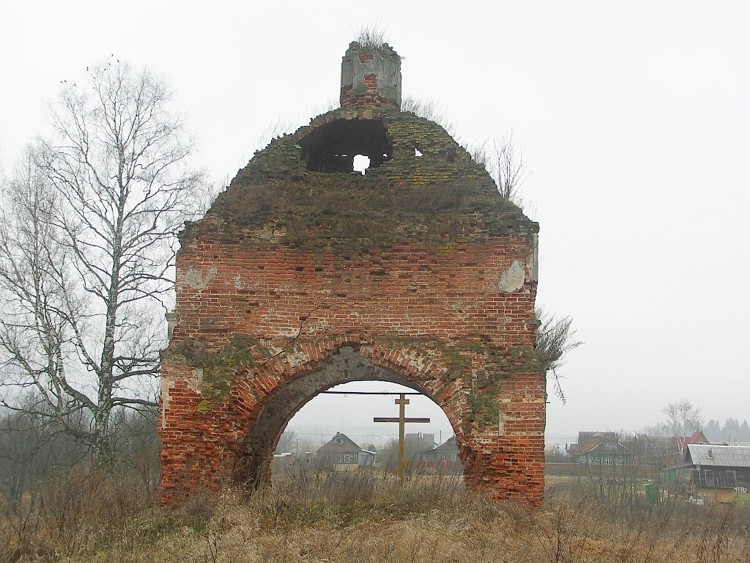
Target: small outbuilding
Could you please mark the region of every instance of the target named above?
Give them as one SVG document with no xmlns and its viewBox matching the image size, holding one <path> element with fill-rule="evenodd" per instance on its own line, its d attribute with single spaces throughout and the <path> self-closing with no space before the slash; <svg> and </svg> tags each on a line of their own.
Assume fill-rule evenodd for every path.
<svg viewBox="0 0 750 563">
<path fill-rule="evenodd" d="M 750 446 L 711 445 L 699 444 L 688 444 L 685 461 L 690 467 L 690 483 L 692 496 L 697 499 L 703 499 L 708 502 L 730 503 L 735 501 L 738 494 L 746 494 L 750 488 Z"/>
</svg>

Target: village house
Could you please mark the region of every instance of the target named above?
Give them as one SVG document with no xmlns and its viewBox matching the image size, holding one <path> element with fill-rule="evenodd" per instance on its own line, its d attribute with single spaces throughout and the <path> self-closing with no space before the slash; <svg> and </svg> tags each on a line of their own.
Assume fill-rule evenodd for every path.
<svg viewBox="0 0 750 563">
<path fill-rule="evenodd" d="M 574 451 L 574 455 L 580 465 L 591 466 L 619 466 L 632 465 L 634 462 L 633 452 L 628 448 L 619 442 L 617 433 L 612 432 L 596 432 L 586 437 L 582 444 L 579 440 L 578 446 Z"/>
<path fill-rule="evenodd" d="M 426 452 L 422 452 L 421 457 L 422 460 L 428 462 L 453 462 L 458 461 L 458 457 L 459 451 L 456 443 L 455 436 L 453 436 L 444 443 Z"/>
<path fill-rule="evenodd" d="M 669 450 L 662 460 L 662 464 L 667 467 L 681 465 L 687 454 L 687 447 L 690 445 L 707 445 L 711 443 L 701 431 L 696 431 L 691 434 L 686 436 L 675 436 L 669 439 Z"/>
<path fill-rule="evenodd" d="M 685 465 L 690 469 L 690 484 L 692 497 L 707 502 L 729 503 L 734 502 L 739 494 L 745 495 L 750 489 L 750 446 L 734 446 L 698 444 L 688 444 L 686 448 Z"/>
<path fill-rule="evenodd" d="M 406 456 L 409 460 L 416 459 L 421 459 L 421 455 L 432 450 L 436 447 L 435 437 L 435 433 L 420 433 L 407 433 L 405 436 L 405 443 L 404 441 Z"/>
<path fill-rule="evenodd" d="M 566 445 L 566 450 L 569 455 L 574 458 L 578 456 L 584 449 L 589 441 L 595 438 L 607 437 L 611 437 L 616 440 L 618 436 L 616 432 L 603 431 L 579 431 L 577 442 Z"/>
<path fill-rule="evenodd" d="M 454 435 L 444 443 L 431 450 L 421 453 L 421 459 L 424 464 L 429 467 L 450 471 L 461 471 L 461 463 L 459 457 L 459 450 Z"/>
<path fill-rule="evenodd" d="M 343 433 L 337 432 L 335 436 L 328 442 L 318 449 L 316 459 L 319 467 L 338 471 L 352 470 L 362 466 L 372 466 L 376 453 L 368 450 L 363 449 Z"/>
</svg>

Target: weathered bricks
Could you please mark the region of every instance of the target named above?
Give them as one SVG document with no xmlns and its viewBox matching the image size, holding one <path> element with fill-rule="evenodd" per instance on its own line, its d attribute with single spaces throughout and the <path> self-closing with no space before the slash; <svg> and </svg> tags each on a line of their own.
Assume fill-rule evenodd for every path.
<svg viewBox="0 0 750 563">
<path fill-rule="evenodd" d="M 162 358 L 162 408 L 160 422 L 163 503 L 179 503 L 195 489 L 217 489 L 229 478 L 252 485 L 268 478 L 271 454 L 286 423 L 304 403 L 329 386 L 354 379 L 383 379 L 413 385 L 442 407 L 455 431 L 467 485 L 496 498 L 511 498 L 534 506 L 542 501 L 546 385 L 535 358 L 536 224 L 499 196 L 485 171 L 436 124 L 396 110 L 364 107 L 360 105 L 327 113 L 293 135 L 277 140 L 255 156 L 201 221 L 187 226 L 177 262 L 177 298 L 172 339 Z M 363 122 L 362 134 L 383 131 L 391 152 L 378 168 L 361 175 L 305 168 L 308 153 L 325 164 L 326 135 L 355 130 Z M 381 138 L 372 145 L 354 135 L 350 138 L 360 151 L 385 146 Z M 381 128 L 364 127 L 364 121 L 381 121 Z M 423 156 L 415 157 L 416 144 Z"/>
</svg>

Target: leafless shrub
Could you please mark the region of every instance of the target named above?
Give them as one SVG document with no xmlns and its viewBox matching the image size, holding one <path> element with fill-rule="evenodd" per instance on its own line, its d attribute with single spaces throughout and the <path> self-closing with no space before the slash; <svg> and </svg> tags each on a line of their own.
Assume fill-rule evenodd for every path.
<svg viewBox="0 0 750 563">
<path fill-rule="evenodd" d="M 730 505 L 725 507 L 712 507 L 706 512 L 704 520 L 701 527 L 700 538 L 698 543 L 697 556 L 698 561 L 703 562 L 710 561 L 714 563 L 724 561 L 728 553 L 729 546 L 731 541 L 731 533 L 734 522 L 735 505 Z"/>
<path fill-rule="evenodd" d="M 454 124 L 447 119 L 446 114 L 446 110 L 438 105 L 434 101 L 415 98 L 410 96 L 402 97 L 401 108 L 401 112 L 411 112 L 418 116 L 436 123 L 445 129 L 452 137 L 456 138 L 456 129 Z"/>
<path fill-rule="evenodd" d="M 552 376 L 555 393 L 564 404 L 565 398 L 560 382 L 560 377 L 557 370 L 563 362 L 565 357 L 568 353 L 582 344 L 583 342 L 575 339 L 576 330 L 572 328 L 572 318 L 568 316 L 560 318 L 553 315 L 549 316 L 541 309 L 536 310 L 536 316 L 540 323 L 536 337 L 536 353 L 542 372 Z"/>
<path fill-rule="evenodd" d="M 499 139 L 493 139 L 477 146 L 473 146 L 468 149 L 475 162 L 484 166 L 495 182 L 499 193 L 503 198 L 523 208 L 524 204 L 520 194 L 520 189 L 528 174 L 523 147 L 514 140 L 512 131 L 508 131 Z"/>
<path fill-rule="evenodd" d="M 218 496 L 204 491 L 196 491 L 189 496 L 185 503 L 181 505 L 177 511 L 177 515 L 181 523 L 197 531 L 203 531 L 211 519 L 214 515 Z"/>
<path fill-rule="evenodd" d="M 25 494 L 20 499 L 0 498 L 0 538 L 5 540 L 6 549 L 12 556 L 2 560 L 12 560 L 16 558 L 43 558 L 70 556 L 89 552 L 110 544 L 114 533 L 128 527 L 130 521 L 136 517 L 144 518 L 152 502 L 151 497 L 142 493 L 130 477 L 110 474 L 98 471 L 92 473 L 78 467 L 66 475 L 50 479 L 36 489 Z"/>
</svg>

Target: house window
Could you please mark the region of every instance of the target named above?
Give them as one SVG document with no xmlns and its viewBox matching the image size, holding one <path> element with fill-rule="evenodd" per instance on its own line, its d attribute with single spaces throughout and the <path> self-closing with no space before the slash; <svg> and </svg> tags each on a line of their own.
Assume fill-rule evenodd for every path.
<svg viewBox="0 0 750 563">
<path fill-rule="evenodd" d="M 351 462 L 350 458 L 350 454 L 344 454 L 344 463 L 348 463 L 347 464 Z"/>
</svg>

